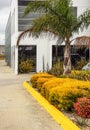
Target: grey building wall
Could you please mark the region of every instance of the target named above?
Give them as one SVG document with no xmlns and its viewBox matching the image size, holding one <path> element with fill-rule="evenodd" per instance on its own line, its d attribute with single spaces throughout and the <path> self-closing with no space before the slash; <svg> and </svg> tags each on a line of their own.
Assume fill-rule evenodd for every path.
<svg viewBox="0 0 90 130">
<path fill-rule="evenodd" d="M 16 34 L 15 36 L 16 32 L 16 27 L 15 29 L 16 25 L 15 20 L 16 16 L 16 12 L 17 13 L 15 9 L 16 9 L 15 7 L 12 11 L 11 16 L 11 67 L 14 71 L 15 67 L 15 43 L 14 45 Z"/>
<path fill-rule="evenodd" d="M 23 31 L 31 27 L 32 20 L 33 20 L 41 15 L 42 14 L 38 13 L 32 12 L 25 16 L 24 17 L 24 12 L 26 7 L 28 4 L 28 3 L 36 1 L 34 0 L 18 0 L 18 31 Z"/>
<path fill-rule="evenodd" d="M 11 13 L 10 13 L 6 27 L 5 34 L 5 59 L 8 65 L 11 66 Z"/>
</svg>

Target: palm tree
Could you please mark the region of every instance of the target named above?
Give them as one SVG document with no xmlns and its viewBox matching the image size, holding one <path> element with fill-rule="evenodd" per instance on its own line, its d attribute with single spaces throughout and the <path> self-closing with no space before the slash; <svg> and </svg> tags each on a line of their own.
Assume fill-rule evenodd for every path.
<svg viewBox="0 0 90 130">
<path fill-rule="evenodd" d="M 58 38 L 57 42 L 61 41 L 65 43 L 64 58 L 63 66 L 64 70 L 64 74 L 66 74 L 70 72 L 71 70 L 71 66 L 70 49 L 70 45 L 73 40 L 72 37 L 74 33 L 78 33 L 80 29 L 83 31 L 83 29 L 88 27 L 90 23 L 90 10 L 85 11 L 82 15 L 77 18 L 74 13 L 73 9 L 72 2 L 71 0 L 45 0 L 43 1 L 37 1 L 31 2 L 29 3 L 25 10 L 25 15 L 26 15 L 30 12 L 42 12 L 42 16 L 41 16 L 37 18 L 32 22 L 32 26 L 31 28 L 27 30 L 22 33 L 21 34 L 18 39 L 17 43 L 19 43 L 20 40 L 25 34 L 30 33 L 29 37 L 30 36 L 33 35 L 31 36 L 37 37 L 44 33 L 48 32 L 49 35 L 54 37 L 58 37 Z"/>
</svg>

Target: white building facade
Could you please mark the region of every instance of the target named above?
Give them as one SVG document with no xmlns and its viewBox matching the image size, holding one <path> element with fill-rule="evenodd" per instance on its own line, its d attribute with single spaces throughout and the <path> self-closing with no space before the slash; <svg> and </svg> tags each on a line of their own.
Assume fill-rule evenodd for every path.
<svg viewBox="0 0 90 130">
<path fill-rule="evenodd" d="M 30 26 L 30 24 L 34 18 L 38 17 L 41 14 L 35 13 L 31 13 L 24 17 L 23 16 L 24 10 L 28 2 L 33 1 L 35 0 L 12 0 L 11 3 L 11 9 L 9 17 L 7 24 L 5 37 L 6 41 L 6 61 L 11 67 L 17 75 L 18 73 L 19 55 L 20 49 L 21 51 L 24 46 L 25 48 L 25 49 L 30 51 L 31 55 L 32 56 L 33 56 L 35 61 L 36 67 L 36 72 L 44 71 L 43 70 L 43 65 L 46 70 L 48 64 L 48 68 L 50 68 L 52 67 L 52 63 L 53 57 L 52 59 L 53 51 L 53 45 L 56 45 L 56 39 L 51 39 L 51 38 L 47 36 L 48 37 L 40 37 L 37 39 L 30 37 L 26 37 L 20 41 L 18 48 L 16 44 L 17 43 L 17 39 L 20 33 L 26 29 L 28 29 Z M 77 0 L 73 0 L 73 7 L 75 7 L 75 11 L 78 17 L 81 13 L 83 13 L 86 9 L 90 9 L 90 0 L 80 0 L 82 1 Z M 84 30 L 84 31 L 79 33 L 77 36 L 81 36 L 83 35 L 90 36 L 90 28 L 87 29 L 89 30 Z M 76 36 L 77 35 L 73 36 L 76 37 Z M 34 55 L 33 53 L 34 50 Z"/>
</svg>

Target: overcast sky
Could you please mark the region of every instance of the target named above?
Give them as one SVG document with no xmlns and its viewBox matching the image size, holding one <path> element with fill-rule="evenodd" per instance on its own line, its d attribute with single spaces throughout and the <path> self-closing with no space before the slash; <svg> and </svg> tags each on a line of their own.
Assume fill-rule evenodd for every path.
<svg viewBox="0 0 90 130">
<path fill-rule="evenodd" d="M 10 9 L 10 4 L 11 0 L 0 0 L 0 44 L 4 44 L 5 40 L 5 31 L 7 20 L 9 15 Z"/>
</svg>

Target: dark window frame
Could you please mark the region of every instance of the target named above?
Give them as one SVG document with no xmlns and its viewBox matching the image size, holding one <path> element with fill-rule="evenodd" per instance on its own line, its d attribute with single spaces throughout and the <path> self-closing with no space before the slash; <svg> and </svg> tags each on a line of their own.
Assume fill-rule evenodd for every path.
<svg viewBox="0 0 90 130">
<path fill-rule="evenodd" d="M 34 61 L 33 63 L 35 64 L 33 64 L 34 66 L 34 67 L 32 71 L 36 72 L 34 71 L 36 71 L 37 61 L 37 45 L 19 45 L 18 50 L 18 56 L 19 62 L 18 63 L 22 62 L 20 61 L 26 61 L 24 60 L 30 59 Z"/>
</svg>

